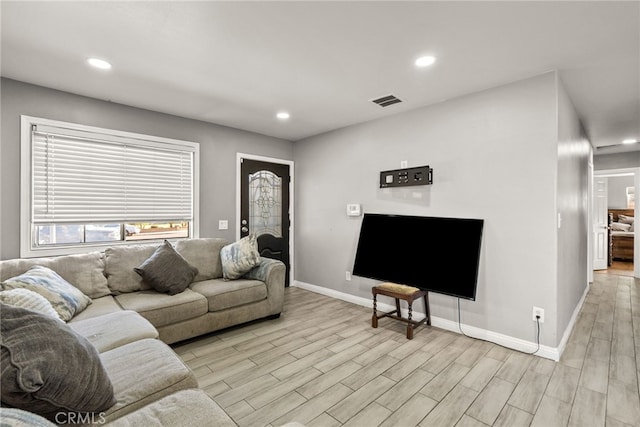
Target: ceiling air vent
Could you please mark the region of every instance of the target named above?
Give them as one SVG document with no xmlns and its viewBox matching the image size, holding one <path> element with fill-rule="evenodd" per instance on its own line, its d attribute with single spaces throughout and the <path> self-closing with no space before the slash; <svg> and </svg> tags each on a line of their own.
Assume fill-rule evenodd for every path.
<svg viewBox="0 0 640 427">
<path fill-rule="evenodd" d="M 387 95 L 371 100 L 374 103 L 382 107 L 387 107 L 394 104 L 402 102 L 402 100 L 401 100 L 394 95 L 390 94 L 391 95 Z"/>
</svg>

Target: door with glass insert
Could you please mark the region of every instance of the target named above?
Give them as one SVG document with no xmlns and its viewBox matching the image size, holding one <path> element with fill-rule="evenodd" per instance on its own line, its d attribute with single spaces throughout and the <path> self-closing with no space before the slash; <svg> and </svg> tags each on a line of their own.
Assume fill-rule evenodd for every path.
<svg viewBox="0 0 640 427">
<path fill-rule="evenodd" d="M 281 260 L 286 266 L 285 286 L 289 285 L 290 266 L 289 241 L 290 228 L 289 207 L 289 190 L 290 174 L 289 165 L 242 158 L 241 166 L 241 238 L 253 233 L 257 235 L 258 246 L 261 256 Z"/>
</svg>

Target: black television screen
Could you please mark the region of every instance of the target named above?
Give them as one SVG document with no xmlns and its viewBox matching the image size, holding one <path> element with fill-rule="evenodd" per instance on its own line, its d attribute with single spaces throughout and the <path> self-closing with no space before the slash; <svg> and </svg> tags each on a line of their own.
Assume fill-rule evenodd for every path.
<svg viewBox="0 0 640 427">
<path fill-rule="evenodd" d="M 475 300 L 484 220 L 476 219 L 416 216 L 365 213 L 362 221 L 353 270 L 353 275 L 384 281 L 413 286 L 421 289 L 471 300 Z"/>
</svg>

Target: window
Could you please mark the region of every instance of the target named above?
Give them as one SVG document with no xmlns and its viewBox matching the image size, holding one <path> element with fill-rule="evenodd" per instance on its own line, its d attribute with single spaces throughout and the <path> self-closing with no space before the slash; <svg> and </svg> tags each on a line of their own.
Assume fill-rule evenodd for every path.
<svg viewBox="0 0 640 427">
<path fill-rule="evenodd" d="M 44 256 L 86 251 L 90 247 L 183 237 L 197 237 L 199 144 L 195 143 L 22 116 L 22 170 L 21 185 L 22 199 L 21 256 Z"/>
</svg>

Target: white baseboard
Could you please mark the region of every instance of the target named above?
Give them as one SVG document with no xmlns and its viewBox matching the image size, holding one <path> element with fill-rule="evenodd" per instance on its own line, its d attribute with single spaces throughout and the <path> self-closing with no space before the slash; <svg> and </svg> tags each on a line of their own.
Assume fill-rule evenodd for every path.
<svg viewBox="0 0 640 427">
<path fill-rule="evenodd" d="M 457 333 L 461 333 L 460 328 L 464 331 L 464 335 L 488 341 L 516 350 L 529 353 L 536 351 L 534 355 L 557 361 L 561 353 L 558 348 L 540 345 L 539 349 L 536 343 L 475 327 L 431 315 L 431 321 L 432 326 L 436 327 Z M 372 309 L 373 304 L 373 300 L 349 294 L 331 289 L 295 280 L 294 280 L 291 286 L 298 287 L 313 292 L 348 302 Z M 377 307 L 382 311 L 392 311 L 396 307 L 389 304 L 378 302 Z M 425 316 L 425 313 L 418 310 L 413 310 L 415 317 L 419 319 Z M 572 318 L 571 328 L 572 327 L 582 304 L 579 304 Z M 565 336 L 563 337 L 562 350 L 566 344 Z M 407 316 L 407 310 L 402 308 L 403 316 Z M 570 333 L 569 327 L 565 335 L 567 340 Z"/>
<path fill-rule="evenodd" d="M 591 284 L 587 284 L 587 285 L 581 298 L 574 311 L 560 342 L 558 348 L 558 352 L 560 356 L 563 353 L 574 327 L 581 309 L 583 305 L 589 290 Z"/>
</svg>

